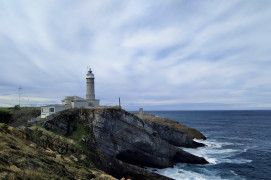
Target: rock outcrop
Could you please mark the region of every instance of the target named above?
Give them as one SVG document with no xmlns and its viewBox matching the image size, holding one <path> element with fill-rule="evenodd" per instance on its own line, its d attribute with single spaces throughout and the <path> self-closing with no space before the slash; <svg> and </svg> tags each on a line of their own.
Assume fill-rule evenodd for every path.
<svg viewBox="0 0 271 180">
<path fill-rule="evenodd" d="M 208 162 L 204 158 L 198 157 L 186 152 L 175 146 L 177 141 L 177 140 L 172 141 L 171 139 L 165 137 L 174 137 L 172 136 L 166 136 L 167 132 L 171 129 L 170 127 L 157 124 L 154 122 L 151 123 L 141 119 L 136 116 L 121 109 L 113 108 L 94 108 L 92 109 L 77 109 L 65 111 L 52 119 L 47 121 L 44 125 L 45 128 L 54 130 L 66 136 L 71 134 L 76 128 L 76 123 L 83 125 L 87 129 L 87 133 L 92 135 L 95 142 L 96 142 L 98 149 L 113 157 L 130 164 L 159 168 L 172 167 L 177 162 L 199 164 L 204 164 Z M 192 142 L 192 140 L 187 137 L 185 133 L 179 133 L 175 139 L 180 138 L 179 144 L 183 142 Z M 85 140 L 86 143 L 89 140 Z"/>
<path fill-rule="evenodd" d="M 103 153 L 97 148 L 96 144 L 92 140 L 87 138 L 85 135 L 81 134 L 79 142 L 75 136 L 68 136 L 68 137 L 56 134 L 55 132 L 51 132 L 39 127 L 31 127 L 24 130 L 28 136 L 30 140 L 36 144 L 38 148 L 39 147 L 50 150 L 56 154 L 59 154 L 60 156 L 64 156 L 69 160 L 74 161 L 79 164 L 83 162 L 85 166 L 91 169 L 99 169 L 119 179 L 124 177 L 128 179 L 135 179 L 150 180 L 154 179 L 161 180 L 171 180 L 171 179 L 155 173 L 149 171 L 143 168 L 138 167 L 121 161 L 113 157 Z M 82 131 L 78 129 L 73 134 L 77 136 L 79 131 Z M 85 144 L 81 144 L 82 140 Z"/>
<path fill-rule="evenodd" d="M 206 137 L 200 132 L 193 128 L 188 127 L 170 119 L 166 118 L 162 118 L 149 115 L 144 115 L 143 118 L 152 128 L 155 132 L 160 137 L 169 143 L 176 146 L 190 148 L 194 148 L 206 146 L 204 144 L 196 142 L 192 139 L 201 139 L 206 140 Z"/>
<path fill-rule="evenodd" d="M 14 148 L 16 156 L 12 157 L 6 156 L 0 157 L 0 170 L 4 170 L 4 175 L 0 174 L 1 177 L 8 178 L 11 176 L 21 178 L 29 173 L 38 172 L 37 178 L 46 174 L 53 175 L 48 177 L 73 179 L 71 175 L 76 174 L 76 178 L 87 179 L 94 177 L 100 179 L 112 179 L 106 173 L 120 179 L 123 177 L 133 179 L 152 180 L 150 179 L 165 180 L 170 180 L 170 178 L 151 172 L 141 166 L 160 168 L 170 167 L 179 162 L 203 164 L 208 163 L 204 158 L 193 155 L 180 149 L 178 146 L 187 147 L 198 147 L 202 144 L 197 144 L 192 140 L 195 138 L 204 139 L 205 137 L 197 130 L 181 125 L 174 121 L 167 119 L 153 119 L 149 117 L 141 119 L 135 115 L 118 108 L 91 108 L 89 109 L 72 109 L 61 112 L 52 117 L 24 130 L 17 130 L 11 127 L 4 126 L 0 127 L 0 135 L 7 134 L 6 137 L 13 135 L 10 139 L 14 139 L 18 138 L 23 140 L 16 140 L 10 148 Z M 17 162 L 16 158 L 21 162 L 21 158 L 18 156 L 27 157 L 23 163 Z M 10 157 L 15 163 L 9 162 Z M 51 168 L 56 166 L 56 172 Z M 30 162 L 29 158 L 35 160 Z M 38 153 L 33 154 L 36 150 Z M 13 169 L 9 168 L 14 165 Z"/>
</svg>

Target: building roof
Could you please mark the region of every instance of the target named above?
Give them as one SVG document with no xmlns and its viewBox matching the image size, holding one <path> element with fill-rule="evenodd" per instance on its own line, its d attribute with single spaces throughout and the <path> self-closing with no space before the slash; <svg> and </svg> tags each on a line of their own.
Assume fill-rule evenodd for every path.
<svg viewBox="0 0 271 180">
<path fill-rule="evenodd" d="M 75 101 L 76 100 L 86 100 L 86 99 L 76 96 L 66 96 L 64 100 L 71 100 Z M 63 100 L 62 99 L 62 101 L 63 101 Z"/>
<path fill-rule="evenodd" d="M 58 104 L 49 104 L 51 105 L 40 106 L 43 107 L 64 107 L 66 105 Z"/>
</svg>

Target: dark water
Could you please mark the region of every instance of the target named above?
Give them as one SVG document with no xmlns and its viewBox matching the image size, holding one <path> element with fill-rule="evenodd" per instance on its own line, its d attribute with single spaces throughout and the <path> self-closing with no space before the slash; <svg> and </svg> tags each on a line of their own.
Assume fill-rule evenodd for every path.
<svg viewBox="0 0 271 180">
<path fill-rule="evenodd" d="M 204 157 L 211 163 L 207 165 L 196 165 L 178 164 L 173 168 L 158 170 L 158 173 L 177 179 L 271 179 L 271 111 L 149 111 L 149 113 L 162 117 L 167 117 L 171 119 L 176 120 L 183 124 L 197 129 L 203 133 L 207 137 L 207 141 L 201 141 L 207 145 L 206 147 L 195 149 L 185 149 L 185 150 L 197 155 Z"/>
</svg>

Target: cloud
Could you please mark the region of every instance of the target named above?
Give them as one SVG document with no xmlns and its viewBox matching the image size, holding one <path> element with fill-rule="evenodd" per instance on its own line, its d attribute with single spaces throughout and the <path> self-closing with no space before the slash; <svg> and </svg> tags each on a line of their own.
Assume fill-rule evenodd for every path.
<svg viewBox="0 0 271 180">
<path fill-rule="evenodd" d="M 0 70 L 0 106 L 13 105 L 12 99 L 16 99 L 16 91 L 20 84 L 28 95 L 30 104 L 54 103 L 68 95 L 85 96 L 85 75 L 87 66 L 92 66 L 96 79 L 96 95 L 102 103 L 110 105 L 116 104 L 120 96 L 126 109 L 134 109 L 142 106 L 152 109 L 245 109 L 261 108 L 266 109 L 270 108 L 270 81 L 271 63 L 270 46 L 271 38 L 269 34 L 271 27 L 269 20 L 271 16 L 271 5 L 269 1 L 181 1 L 91 1 L 84 0 L 80 1 L 23 1 L 0 1 L 0 59 L 1 63 Z"/>
</svg>

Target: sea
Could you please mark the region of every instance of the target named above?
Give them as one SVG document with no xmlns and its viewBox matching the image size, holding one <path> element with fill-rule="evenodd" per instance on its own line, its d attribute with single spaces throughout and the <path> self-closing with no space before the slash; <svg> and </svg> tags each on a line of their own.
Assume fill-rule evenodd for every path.
<svg viewBox="0 0 271 180">
<path fill-rule="evenodd" d="M 207 140 L 197 140 L 207 145 L 203 147 L 195 149 L 183 148 L 182 149 L 191 153 L 205 158 L 210 163 L 206 165 L 197 165 L 178 163 L 173 168 L 157 169 L 148 169 L 165 176 L 178 180 L 224 180 L 228 179 L 233 180 L 248 180 L 271 179 L 271 111 L 239 111 L 234 111 L 147 111 L 146 113 L 161 117 L 166 117 L 198 130 L 204 134 L 207 138 Z"/>
</svg>

